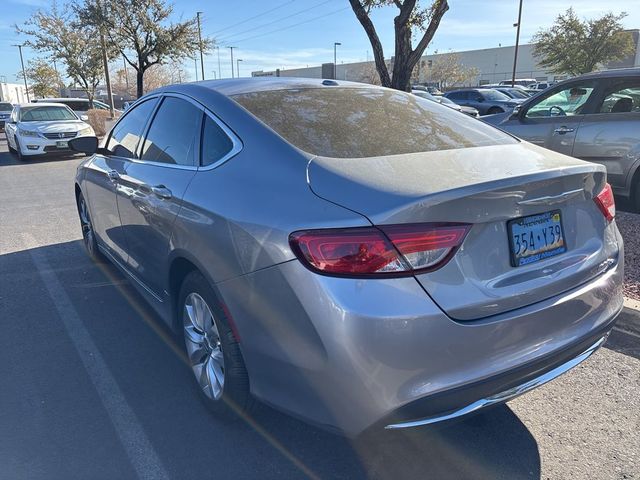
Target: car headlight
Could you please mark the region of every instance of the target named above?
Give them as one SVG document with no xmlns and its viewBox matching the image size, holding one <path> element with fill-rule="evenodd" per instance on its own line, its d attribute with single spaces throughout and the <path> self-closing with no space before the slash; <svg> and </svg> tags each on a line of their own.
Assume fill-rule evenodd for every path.
<svg viewBox="0 0 640 480">
<path fill-rule="evenodd" d="M 93 128 L 90 126 L 87 127 L 82 129 L 78 131 L 78 136 L 94 136 L 95 134 Z"/>
<path fill-rule="evenodd" d="M 35 131 L 26 130 L 22 129 L 18 129 L 18 132 L 20 136 L 25 137 L 39 137 L 39 132 Z"/>
</svg>

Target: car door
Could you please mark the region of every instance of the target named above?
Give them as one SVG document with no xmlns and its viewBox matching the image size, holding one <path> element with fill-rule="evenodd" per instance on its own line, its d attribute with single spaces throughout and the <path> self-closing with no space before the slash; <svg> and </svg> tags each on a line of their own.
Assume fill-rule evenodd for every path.
<svg viewBox="0 0 640 480">
<path fill-rule="evenodd" d="M 83 192 L 88 200 L 92 221 L 92 225 L 101 246 L 106 249 L 117 260 L 125 264 L 128 258 L 126 239 L 122 228 L 116 200 L 116 192 L 119 187 L 118 179 L 125 173 L 125 165 L 135 156 L 135 152 L 145 127 L 148 122 L 157 102 L 157 98 L 152 98 L 138 104 L 135 108 L 128 111 L 114 127 L 105 144 L 108 154 L 96 154 L 91 162 L 86 166 L 83 187 Z"/>
<path fill-rule="evenodd" d="M 512 116 L 510 120 L 500 126 L 506 130 L 527 141 L 568 155 L 572 155 L 577 130 L 584 116 L 584 111 L 590 107 L 590 100 L 594 95 L 596 80 L 582 80 L 560 86 L 549 91 L 538 95 L 535 99 L 524 106 L 517 115 Z"/>
<path fill-rule="evenodd" d="M 606 167 L 609 181 L 618 193 L 630 195 L 632 174 L 640 162 L 640 76 L 634 77 L 603 79 L 604 87 L 591 113 L 586 114 L 577 132 L 573 155 L 578 158 L 602 164 Z"/>
<path fill-rule="evenodd" d="M 204 110 L 188 98 L 167 93 L 162 99 L 138 148 L 138 158 L 127 162 L 118 181 L 117 203 L 129 253 L 127 264 L 129 270 L 157 300 L 164 301 L 164 276 L 173 223 L 181 207 L 181 201 L 189 183 L 198 169 L 200 133 Z"/>
</svg>

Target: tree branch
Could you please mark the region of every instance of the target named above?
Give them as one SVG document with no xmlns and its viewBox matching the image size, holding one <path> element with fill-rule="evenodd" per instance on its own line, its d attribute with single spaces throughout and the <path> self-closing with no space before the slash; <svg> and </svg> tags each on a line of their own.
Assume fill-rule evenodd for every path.
<svg viewBox="0 0 640 480">
<path fill-rule="evenodd" d="M 376 66 L 380 79 L 382 85 L 387 87 L 391 86 L 391 81 L 387 67 L 384 58 L 383 48 L 374 26 L 366 10 L 361 3 L 360 0 L 348 0 L 357 18 L 363 27 L 371 43 Z"/>
<path fill-rule="evenodd" d="M 439 0 L 438 4 L 433 11 L 429 25 L 419 43 L 410 55 L 409 60 L 410 64 L 414 65 L 418 62 L 424 51 L 431 41 L 438 28 L 443 15 L 448 11 L 449 7 L 447 0 Z"/>
</svg>

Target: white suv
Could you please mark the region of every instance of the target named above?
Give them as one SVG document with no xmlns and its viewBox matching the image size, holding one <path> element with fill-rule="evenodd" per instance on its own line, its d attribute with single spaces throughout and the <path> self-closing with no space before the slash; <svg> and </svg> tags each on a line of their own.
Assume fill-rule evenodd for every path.
<svg viewBox="0 0 640 480">
<path fill-rule="evenodd" d="M 67 144 L 69 139 L 84 136 L 91 136 L 95 135 L 93 128 L 83 121 L 71 110 L 65 105 L 54 103 L 43 103 L 22 104 L 15 106 L 5 126 L 5 131 L 9 150 L 16 154 L 19 160 L 23 160 L 27 157 L 52 153 L 72 153 Z"/>
</svg>

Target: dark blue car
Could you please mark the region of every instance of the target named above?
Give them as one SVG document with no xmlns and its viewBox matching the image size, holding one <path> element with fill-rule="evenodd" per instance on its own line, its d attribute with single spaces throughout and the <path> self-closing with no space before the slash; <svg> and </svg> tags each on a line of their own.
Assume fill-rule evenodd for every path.
<svg viewBox="0 0 640 480">
<path fill-rule="evenodd" d="M 519 99 L 511 98 L 503 93 L 492 89 L 480 88 L 462 89 L 449 92 L 444 95 L 459 105 L 472 107 L 477 109 L 481 115 L 495 114 L 510 111 L 516 106 L 522 103 L 523 99 Z"/>
</svg>

